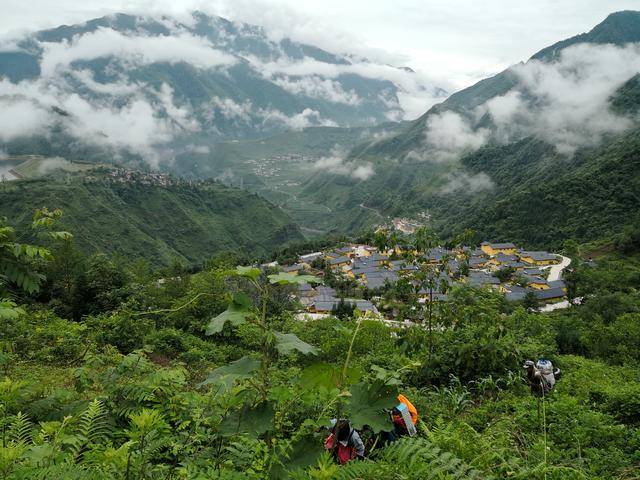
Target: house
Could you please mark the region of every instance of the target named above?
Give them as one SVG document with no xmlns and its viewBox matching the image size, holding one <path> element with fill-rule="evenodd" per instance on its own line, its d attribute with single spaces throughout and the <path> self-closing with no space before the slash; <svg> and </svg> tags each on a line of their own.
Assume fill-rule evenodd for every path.
<svg viewBox="0 0 640 480">
<path fill-rule="evenodd" d="M 479 269 L 483 268 L 487 266 L 488 260 L 486 257 L 476 256 L 471 256 L 469 259 L 469 267 L 472 269 Z"/>
<path fill-rule="evenodd" d="M 537 268 L 527 268 L 525 267 L 522 271 L 525 275 L 536 276 L 540 276 L 540 277 L 544 276 L 544 272 L 541 270 Z"/>
<path fill-rule="evenodd" d="M 564 281 L 560 279 L 559 280 L 551 281 L 548 282 L 550 289 L 558 288 L 562 290 L 565 293 L 567 293 L 567 287 Z"/>
<path fill-rule="evenodd" d="M 565 292 L 560 288 L 549 288 L 544 290 L 538 290 L 534 291 L 534 294 L 538 300 L 547 303 L 556 303 L 565 300 Z"/>
<path fill-rule="evenodd" d="M 541 277 L 524 275 L 522 278 L 523 282 L 526 286 L 536 290 L 542 290 L 549 289 L 550 287 L 547 281 Z"/>
<path fill-rule="evenodd" d="M 468 284 L 475 287 L 482 287 L 486 286 L 499 287 L 500 283 L 499 279 L 491 275 L 487 274 L 483 272 L 470 272 L 468 279 Z"/>
<path fill-rule="evenodd" d="M 516 245 L 512 243 L 493 243 L 485 241 L 481 243 L 481 250 L 486 254 L 490 256 L 494 256 L 500 253 L 507 255 L 512 255 L 516 253 L 517 249 Z"/>
<path fill-rule="evenodd" d="M 417 266 L 410 263 L 405 260 L 394 260 L 389 262 L 390 270 L 398 272 L 409 272 L 418 270 Z"/>
<path fill-rule="evenodd" d="M 317 296 L 334 297 L 335 297 L 336 293 L 336 292 L 333 288 L 322 285 L 315 287 L 316 294 Z"/>
<path fill-rule="evenodd" d="M 333 251 L 336 253 L 340 255 L 341 256 L 346 256 L 351 257 L 356 255 L 352 246 L 344 246 Z"/>
<path fill-rule="evenodd" d="M 298 295 L 301 297 L 315 297 L 317 294 L 316 290 L 310 285 L 306 283 L 298 285 Z"/>
<path fill-rule="evenodd" d="M 387 263 L 389 260 L 387 256 L 381 254 L 376 252 L 377 253 L 372 253 L 366 260 L 367 262 L 377 264 Z"/>
<path fill-rule="evenodd" d="M 506 264 L 506 263 L 515 262 L 519 261 L 519 257 L 516 255 L 506 254 L 502 253 L 498 253 L 488 261 L 491 263 L 500 266 Z"/>
<path fill-rule="evenodd" d="M 386 270 L 380 270 L 382 271 L 371 272 L 365 275 L 364 279 L 368 289 L 375 289 L 380 288 L 384 286 L 388 283 L 393 283 L 397 282 L 399 277 L 395 272 Z"/>
<path fill-rule="evenodd" d="M 420 303 L 431 302 L 431 301 L 438 302 L 446 301 L 448 297 L 447 294 L 441 292 L 437 289 L 429 289 L 421 288 L 418 293 L 418 299 Z"/>
<path fill-rule="evenodd" d="M 283 271 L 286 273 L 290 273 L 291 274 L 296 275 L 305 269 L 304 265 L 296 263 L 292 265 L 283 267 Z"/>
<path fill-rule="evenodd" d="M 507 301 L 520 301 L 525 299 L 528 290 L 520 286 L 516 285 L 511 285 L 507 287 L 507 292 L 505 293 L 505 297 Z"/>
<path fill-rule="evenodd" d="M 444 257 L 450 255 L 452 252 L 449 250 L 439 247 L 433 248 L 426 252 L 423 257 L 428 263 L 435 264 L 439 263 L 443 261 Z"/>
<path fill-rule="evenodd" d="M 331 268 L 340 268 L 351 265 L 351 258 L 346 256 L 342 256 L 342 257 L 331 258 L 329 261 Z"/>
<path fill-rule="evenodd" d="M 322 258 L 324 254 L 321 252 L 315 252 L 310 254 L 302 255 L 299 257 L 299 263 L 310 266 L 313 261 L 317 259 Z"/>
<path fill-rule="evenodd" d="M 503 263 L 499 266 L 502 268 L 511 268 L 514 270 L 518 271 L 522 271 L 525 269 L 526 265 L 525 263 L 518 261 L 508 261 Z"/>
<path fill-rule="evenodd" d="M 547 252 L 541 251 L 523 251 L 519 254 L 521 260 L 527 264 L 540 266 L 551 265 L 559 263 L 559 258 L 555 255 Z"/>
<path fill-rule="evenodd" d="M 308 308 L 309 313 L 322 313 L 329 314 L 337 307 L 341 300 L 337 298 L 324 298 L 317 301 Z M 368 300 L 354 299 L 344 299 L 345 303 L 352 304 L 359 310 L 362 312 L 370 312 L 377 313 L 377 310 L 373 304 Z"/>
</svg>

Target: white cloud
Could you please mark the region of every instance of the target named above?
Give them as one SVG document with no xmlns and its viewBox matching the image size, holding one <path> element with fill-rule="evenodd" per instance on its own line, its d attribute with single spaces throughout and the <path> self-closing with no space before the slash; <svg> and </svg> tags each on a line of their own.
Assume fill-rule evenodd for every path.
<svg viewBox="0 0 640 480">
<path fill-rule="evenodd" d="M 581 44 L 564 50 L 558 60 L 551 63 L 532 61 L 513 68 L 520 83 L 506 95 L 492 99 L 479 108 L 479 113 L 488 112 L 497 126 L 497 139 L 501 141 L 511 141 L 527 135 L 535 135 L 554 145 L 559 152 L 572 155 L 578 147 L 598 145 L 604 135 L 621 132 L 630 126 L 632 120 L 617 115 L 609 109 L 609 100 L 618 88 L 640 70 L 640 45 L 617 46 Z"/>
<path fill-rule="evenodd" d="M 217 109 L 224 118 L 229 119 L 237 119 L 248 123 L 251 119 L 251 115 L 253 108 L 251 101 L 248 100 L 241 103 L 236 102 L 230 98 L 222 98 L 217 96 L 213 96 L 205 108 L 205 117 L 211 121 L 215 118 L 215 113 L 214 109 Z"/>
<path fill-rule="evenodd" d="M 10 141 L 22 137 L 45 133 L 51 121 L 50 113 L 41 105 L 29 99 L 22 97 L 18 97 L 4 96 L 0 95 L 0 140 L 5 141 Z M 1 87 L 3 82 L 0 82 L 0 89 Z"/>
<path fill-rule="evenodd" d="M 185 62 L 200 68 L 211 68 L 234 64 L 236 59 L 230 55 L 215 49 L 211 43 L 203 38 L 184 33 L 167 36 L 128 36 L 108 28 L 100 28 L 94 32 L 74 37 L 71 41 L 55 42 L 45 42 L 41 44 L 44 50 L 41 62 L 42 76 L 53 76 L 57 70 L 65 70 L 72 62 L 80 60 L 89 60 L 111 56 L 115 56 L 129 63 L 140 65 L 162 62 L 176 63 Z"/>
<path fill-rule="evenodd" d="M 94 74 L 89 70 L 70 70 L 69 72 L 79 81 L 83 83 L 88 88 L 97 93 L 101 94 L 117 96 L 122 96 L 131 95 L 139 91 L 144 86 L 138 83 L 129 83 L 121 76 L 119 81 L 106 83 L 97 82 L 94 77 Z"/>
<path fill-rule="evenodd" d="M 346 176 L 362 181 L 367 180 L 372 177 L 375 173 L 373 166 L 370 162 L 358 163 L 350 161 L 345 161 L 345 152 L 338 148 L 334 148 L 328 156 L 321 158 L 314 163 L 312 167 L 313 170 Z"/>
<path fill-rule="evenodd" d="M 346 91 L 343 89 L 339 82 L 328 79 L 324 79 L 315 75 L 303 77 L 293 79 L 286 76 L 273 78 L 272 82 L 295 95 L 301 95 L 313 98 L 327 100 L 334 103 L 338 103 L 355 106 L 362 102 L 354 90 Z"/>
<path fill-rule="evenodd" d="M 407 158 L 412 160 L 441 162 L 454 160 L 464 153 L 480 148 L 489 138 L 489 131 L 483 128 L 474 130 L 469 123 L 460 115 L 451 111 L 446 111 L 440 114 L 432 115 L 428 118 L 424 142 L 420 149 L 409 152 Z"/>
<path fill-rule="evenodd" d="M 109 105 L 98 106 L 87 101 L 76 94 L 72 94 L 63 99 L 63 107 L 71 116 L 66 125 L 70 134 L 87 142 L 109 147 L 120 148 L 126 148 L 141 155 L 152 164 L 158 162 L 158 156 L 155 147 L 168 143 L 173 137 L 175 130 L 167 119 L 160 118 L 151 104 L 143 99 L 135 99 L 120 107 Z"/>
<path fill-rule="evenodd" d="M 175 106 L 173 95 L 173 89 L 168 84 L 163 83 L 159 92 L 157 92 L 157 97 L 160 101 L 167 115 L 171 119 L 181 128 L 186 131 L 192 132 L 196 132 L 200 130 L 200 123 L 195 119 L 191 110 L 187 105 L 181 107 Z"/>
<path fill-rule="evenodd" d="M 292 116 L 289 116 L 280 111 L 272 109 L 258 109 L 257 114 L 264 119 L 262 123 L 279 123 L 284 125 L 293 130 L 301 130 L 308 127 L 315 126 L 324 126 L 337 127 L 338 125 L 334 122 L 327 119 L 323 119 L 318 111 L 306 107 L 303 111 Z"/>
<path fill-rule="evenodd" d="M 284 76 L 295 77 L 317 76 L 327 79 L 335 79 L 344 74 L 354 74 L 367 78 L 390 81 L 398 88 L 398 102 L 387 97 L 381 99 L 387 102 L 392 102 L 396 105 L 386 104 L 390 107 L 396 106 L 404 112 L 403 119 L 412 119 L 422 114 L 435 104 L 445 99 L 442 93 L 434 87 L 423 75 L 390 66 L 352 59 L 353 63 L 347 64 L 326 63 L 308 57 L 302 60 L 295 60 L 287 57 L 283 57 L 273 61 L 265 62 L 254 56 L 248 55 L 244 57 L 267 79 L 275 82 L 277 78 Z"/>
<path fill-rule="evenodd" d="M 44 159 L 39 163 L 38 168 L 38 174 L 43 175 L 47 174 L 55 170 L 63 168 L 72 164 L 63 158 L 59 157 L 50 157 Z"/>
<path fill-rule="evenodd" d="M 492 189 L 494 184 L 490 177 L 486 173 L 482 172 L 475 174 L 469 174 L 463 171 L 457 171 L 451 173 L 445 177 L 446 184 L 440 188 L 439 193 L 443 194 L 458 193 L 476 193 L 480 191 Z"/>
</svg>

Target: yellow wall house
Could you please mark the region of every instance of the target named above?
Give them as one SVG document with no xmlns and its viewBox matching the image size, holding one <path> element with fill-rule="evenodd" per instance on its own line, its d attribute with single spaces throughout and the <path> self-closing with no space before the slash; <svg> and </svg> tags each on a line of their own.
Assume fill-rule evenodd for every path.
<svg viewBox="0 0 640 480">
<path fill-rule="evenodd" d="M 550 287 L 546 280 L 542 279 L 539 279 L 535 277 L 528 277 L 526 278 L 527 282 L 527 286 L 537 290 L 545 290 L 550 288 Z"/>
<path fill-rule="evenodd" d="M 551 265 L 559 263 L 559 258 L 555 255 L 551 254 L 547 252 L 523 252 L 519 255 L 522 261 L 532 265 L 543 266 L 547 265 Z"/>
<path fill-rule="evenodd" d="M 481 250 L 488 255 L 493 256 L 502 253 L 508 255 L 516 254 L 517 248 L 513 243 L 499 243 L 483 242 L 481 245 Z"/>
</svg>

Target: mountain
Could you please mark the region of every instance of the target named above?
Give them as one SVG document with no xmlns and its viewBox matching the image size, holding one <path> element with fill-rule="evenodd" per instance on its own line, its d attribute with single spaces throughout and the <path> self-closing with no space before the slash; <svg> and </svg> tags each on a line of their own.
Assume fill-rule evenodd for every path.
<svg viewBox="0 0 640 480">
<path fill-rule="evenodd" d="M 74 234 L 74 241 L 85 253 L 102 252 L 121 255 L 126 258 L 143 258 L 155 265 L 168 264 L 175 260 L 190 264 L 201 261 L 223 251 L 233 251 L 248 254 L 253 258 L 268 254 L 289 241 L 298 241 L 304 238 L 292 220 L 278 208 L 254 194 L 212 182 L 194 183 L 140 173 L 122 173 L 114 177 L 108 170 L 101 169 L 89 173 L 1 183 L 0 189 L 0 215 L 19 220 L 20 228 L 28 224 L 35 210 L 44 206 L 50 209 L 60 208 L 63 212 L 62 226 Z"/>
<path fill-rule="evenodd" d="M 639 221 L 640 201 L 637 194 L 640 179 L 637 111 L 640 107 L 640 58 L 636 42 L 640 41 L 640 12 L 619 12 L 611 15 L 589 32 L 558 43 L 535 54 L 528 62 L 519 64 L 454 94 L 388 138 L 354 148 L 345 161 L 372 164 L 376 174 L 367 180 L 344 183 L 344 179 L 326 175 L 313 178 L 304 186 L 305 198 L 325 205 L 342 214 L 336 221 L 337 228 L 362 227 L 354 220 L 362 216 L 363 207 L 377 212 L 379 221 L 391 217 L 429 213 L 434 226 L 445 236 L 473 226 L 484 238 L 506 238 L 533 246 L 558 244 L 570 236 L 583 241 L 616 233 L 625 225 Z"/>
<path fill-rule="evenodd" d="M 0 49 L 0 99 L 5 115 L 0 141 L 0 146 L 11 154 L 56 155 L 83 160 L 94 158 L 102 161 L 115 153 L 126 162 L 141 158 L 154 165 L 172 162 L 175 155 L 186 154 L 215 142 L 242 139 L 254 139 L 311 126 L 368 126 L 404 118 L 403 100 L 407 98 L 424 98 L 425 106 L 446 95 L 441 89 L 427 84 L 412 70 L 377 63 L 354 55 L 334 54 L 314 46 L 275 36 L 261 27 L 230 21 L 195 11 L 188 19 L 136 16 L 121 14 L 91 20 L 86 23 L 37 32 Z M 26 120 L 21 123 L 11 122 L 11 117 L 20 115 Z"/>
</svg>

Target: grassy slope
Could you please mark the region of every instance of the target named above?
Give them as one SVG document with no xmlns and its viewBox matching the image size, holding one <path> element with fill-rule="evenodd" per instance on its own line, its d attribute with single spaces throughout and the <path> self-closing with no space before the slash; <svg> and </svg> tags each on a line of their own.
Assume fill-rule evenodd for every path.
<svg viewBox="0 0 640 480">
<path fill-rule="evenodd" d="M 0 195 L 0 214 L 26 224 L 35 209 L 45 207 L 62 209 L 64 213 L 63 226 L 74 234 L 78 244 L 84 251 L 101 251 L 133 258 L 142 257 L 155 264 L 166 264 L 174 258 L 188 263 L 200 261 L 222 250 L 237 250 L 262 255 L 288 241 L 302 239 L 300 231 L 282 211 L 254 195 L 239 190 L 217 185 L 192 190 L 186 187 L 162 187 L 138 185 L 111 185 L 82 183 L 76 179 L 69 183 L 49 180 L 22 181 L 3 185 Z"/>
</svg>

